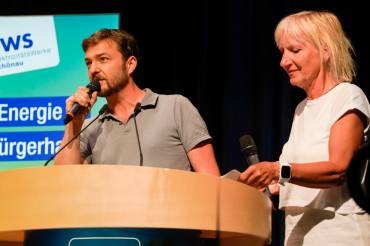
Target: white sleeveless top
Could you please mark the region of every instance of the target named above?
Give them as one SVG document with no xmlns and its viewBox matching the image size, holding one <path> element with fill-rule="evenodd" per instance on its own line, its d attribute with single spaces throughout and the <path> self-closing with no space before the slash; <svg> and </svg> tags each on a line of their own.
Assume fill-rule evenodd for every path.
<svg viewBox="0 0 370 246">
<path fill-rule="evenodd" d="M 358 86 L 348 83 L 340 83 L 328 92 L 317 99 L 311 100 L 305 99 L 299 103 L 295 111 L 293 122 L 288 142 L 284 146 L 280 159 L 292 163 L 306 163 L 324 161 L 329 160 L 329 152 L 328 145 L 331 126 L 342 116 L 349 110 L 356 109 L 363 113 L 367 118 L 368 122 L 365 131 L 369 128 L 370 106 L 365 94 Z M 345 184 L 339 187 L 324 189 L 309 188 L 288 183 L 280 186 L 280 202 L 279 207 L 282 208 L 290 206 L 329 210 L 344 214 L 359 213 L 364 211 L 354 202 L 350 195 Z"/>
</svg>

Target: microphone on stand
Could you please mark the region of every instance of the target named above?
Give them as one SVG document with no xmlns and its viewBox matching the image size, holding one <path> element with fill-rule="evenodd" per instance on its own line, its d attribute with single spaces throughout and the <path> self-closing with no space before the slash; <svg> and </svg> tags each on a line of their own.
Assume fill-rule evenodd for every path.
<svg viewBox="0 0 370 246">
<path fill-rule="evenodd" d="M 69 122 L 73 120 L 74 116 L 80 112 L 84 107 L 79 104 L 75 102 L 72 106 L 72 107 L 67 113 L 64 120 L 64 124 L 68 124 Z M 100 92 L 101 89 L 100 84 L 98 81 L 92 81 L 85 87 L 89 89 L 88 93 L 90 97 L 95 91 Z"/>
<path fill-rule="evenodd" d="M 136 133 L 138 143 L 140 159 L 140 166 L 143 166 L 143 156 L 141 146 L 138 130 L 136 119 L 137 114 L 141 112 L 142 108 L 141 104 L 139 101 L 135 106 L 133 114 L 134 121 Z"/>
<path fill-rule="evenodd" d="M 106 112 L 108 110 L 108 106 L 106 103 L 99 111 L 98 115 L 90 122 L 83 128 L 71 139 L 62 147 L 52 156 L 44 163 L 44 166 L 47 166 L 49 162 L 55 158 L 56 156 L 57 155 L 72 142 L 78 137 L 79 137 L 82 132 L 86 130 L 89 126 L 99 118 L 99 116 Z"/>
</svg>

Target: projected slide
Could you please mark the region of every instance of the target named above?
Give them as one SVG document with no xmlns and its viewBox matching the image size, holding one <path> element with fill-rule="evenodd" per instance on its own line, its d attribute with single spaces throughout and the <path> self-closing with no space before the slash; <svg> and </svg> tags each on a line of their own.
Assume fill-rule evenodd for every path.
<svg viewBox="0 0 370 246">
<path fill-rule="evenodd" d="M 86 86 L 89 82 L 87 75 L 87 70 L 84 63 L 84 55 L 81 45 L 82 40 L 97 30 L 103 28 L 119 28 L 119 14 L 100 14 L 98 15 L 68 15 L 46 16 L 14 16 L 0 17 L 0 170 L 33 166 L 40 166 L 60 148 L 64 127 L 63 121 L 65 113 L 65 100 L 80 86 Z M 95 116 L 104 103 L 104 99 L 99 99 L 92 111 L 91 116 Z"/>
</svg>

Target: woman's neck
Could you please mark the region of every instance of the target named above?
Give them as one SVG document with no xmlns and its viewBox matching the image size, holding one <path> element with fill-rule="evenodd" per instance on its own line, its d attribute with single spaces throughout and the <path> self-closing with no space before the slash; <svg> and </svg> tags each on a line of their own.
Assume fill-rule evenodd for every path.
<svg viewBox="0 0 370 246">
<path fill-rule="evenodd" d="M 338 84 L 339 84 L 339 81 L 333 78 L 334 77 L 327 73 L 325 75 L 319 76 L 312 82 L 310 86 L 306 91 L 306 92 L 308 99 L 315 99 L 325 94 L 333 88 Z"/>
</svg>

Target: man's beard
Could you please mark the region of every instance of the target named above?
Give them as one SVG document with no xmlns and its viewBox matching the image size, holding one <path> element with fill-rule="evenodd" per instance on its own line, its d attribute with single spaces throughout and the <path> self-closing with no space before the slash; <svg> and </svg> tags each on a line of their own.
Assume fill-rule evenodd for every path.
<svg viewBox="0 0 370 246">
<path fill-rule="evenodd" d="M 128 76 L 122 76 L 122 78 L 120 78 L 120 82 L 116 83 L 113 84 L 113 86 L 106 80 L 107 89 L 104 91 L 102 91 L 99 93 L 98 94 L 99 97 L 107 97 L 112 95 L 120 91 L 125 88 L 128 83 Z"/>
</svg>

